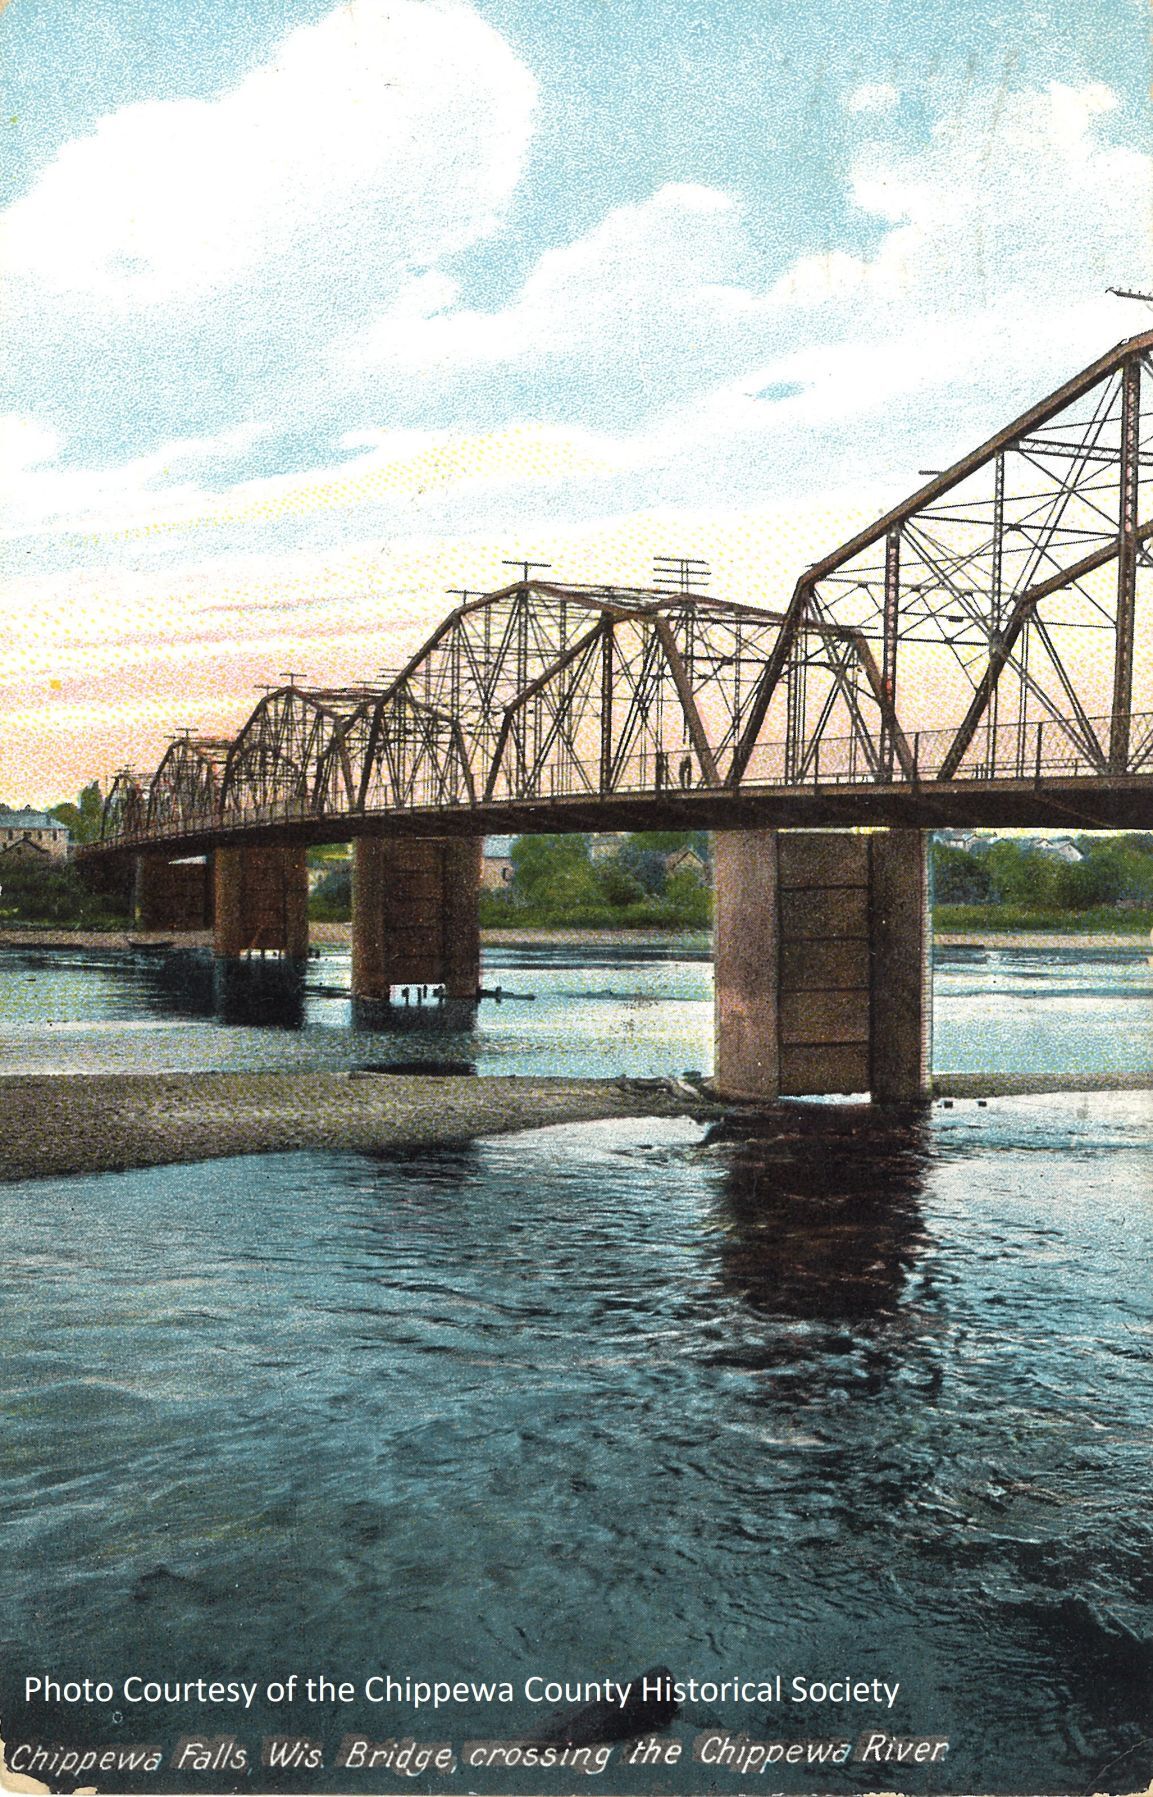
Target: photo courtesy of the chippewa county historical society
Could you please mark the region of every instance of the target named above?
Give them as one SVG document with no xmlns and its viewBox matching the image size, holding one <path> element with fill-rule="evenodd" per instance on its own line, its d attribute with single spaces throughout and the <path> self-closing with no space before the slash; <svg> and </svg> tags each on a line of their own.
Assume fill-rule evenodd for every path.
<svg viewBox="0 0 1153 1797">
<path fill-rule="evenodd" d="M 0 1581 L 0 1791 L 163 1797 L 572 1797 L 1135 1797 L 1153 1784 L 1153 34 L 1131 0 L 117 0 L 0 0 Z"/>
</svg>

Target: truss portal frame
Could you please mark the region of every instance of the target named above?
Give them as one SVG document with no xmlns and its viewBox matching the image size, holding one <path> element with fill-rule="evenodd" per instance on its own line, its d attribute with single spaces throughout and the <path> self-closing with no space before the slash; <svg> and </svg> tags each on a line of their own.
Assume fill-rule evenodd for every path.
<svg viewBox="0 0 1153 1797">
<path fill-rule="evenodd" d="M 181 735 L 172 742 L 149 783 L 146 807 L 146 831 L 149 836 L 178 836 L 198 833 L 213 827 L 218 820 L 222 773 L 230 744 L 225 740 Z"/>
<path fill-rule="evenodd" d="M 800 667 L 799 640 L 815 621 L 828 620 L 861 632 L 879 665 L 884 692 L 910 740 L 923 731 L 926 752 L 915 757 L 920 780 L 1024 778 L 1034 771 L 1037 742 L 1061 735 L 1068 759 L 1107 776 L 1146 771 L 1153 760 L 1153 667 L 1148 646 L 1153 640 L 1153 441 L 1148 434 L 1153 403 L 1153 332 L 1125 341 L 800 577 L 774 657 L 765 672 L 728 775 L 733 786 L 755 782 L 762 771 L 762 738 L 783 737 L 792 777 L 805 768 L 823 731 Z M 874 779 L 899 779 L 898 745 L 885 739 Z M 950 731 L 941 731 L 933 712 L 957 719 Z"/>
<path fill-rule="evenodd" d="M 100 837 L 101 842 L 135 841 L 147 834 L 147 794 L 140 781 L 131 769 L 124 768 L 117 773 L 110 787 L 102 809 Z"/>
</svg>

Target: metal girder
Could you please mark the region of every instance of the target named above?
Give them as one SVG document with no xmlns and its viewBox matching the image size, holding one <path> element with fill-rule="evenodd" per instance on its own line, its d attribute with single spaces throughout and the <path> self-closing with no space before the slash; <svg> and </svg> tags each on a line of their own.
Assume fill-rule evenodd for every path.
<svg viewBox="0 0 1153 1797">
<path fill-rule="evenodd" d="M 356 709 L 353 695 L 311 690 L 291 685 L 272 690 L 261 700 L 229 748 L 221 782 L 219 806 L 222 819 L 310 815 L 352 810 L 355 799 L 353 771 L 344 732 L 350 715 Z"/>
<path fill-rule="evenodd" d="M 149 835 L 177 834 L 213 822 L 217 816 L 222 766 L 229 744 L 216 739 L 199 739 L 183 734 L 172 742 L 149 783 L 146 802 L 146 830 Z"/>
<path fill-rule="evenodd" d="M 683 710 L 686 728 L 695 750 L 706 781 L 709 785 L 720 785 L 720 779 L 716 763 L 692 689 L 691 680 L 667 620 L 658 615 L 654 620 L 654 629 L 663 650 Z"/>
<path fill-rule="evenodd" d="M 146 833 L 147 797 L 139 781 L 131 769 L 121 769 L 114 778 L 102 808 L 100 840 L 104 842 L 132 842 Z"/>
<path fill-rule="evenodd" d="M 214 831 L 343 818 L 442 814 L 574 804 L 585 828 L 599 807 L 651 804 L 663 817 L 684 794 L 734 800 L 769 789 L 905 788 L 939 792 L 960 782 L 1153 778 L 1153 644 L 1146 641 L 1145 581 L 1153 582 L 1153 453 L 1143 449 L 1142 408 L 1150 409 L 1152 332 L 1119 345 L 801 575 L 783 612 L 659 587 L 575 585 L 529 575 L 457 605 L 402 668 L 374 689 L 306 690 L 292 681 L 263 697 L 232 743 L 178 737 L 146 786 L 123 769 L 105 802 L 101 844 L 211 838 Z"/>
</svg>

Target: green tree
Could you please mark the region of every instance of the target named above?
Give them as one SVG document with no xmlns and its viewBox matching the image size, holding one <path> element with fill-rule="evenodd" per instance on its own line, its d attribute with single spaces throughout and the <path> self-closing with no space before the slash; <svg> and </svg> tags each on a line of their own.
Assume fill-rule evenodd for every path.
<svg viewBox="0 0 1153 1797">
<path fill-rule="evenodd" d="M 52 808 L 49 813 L 69 830 L 73 844 L 87 844 L 99 838 L 102 820 L 104 802 L 99 781 L 94 781 L 82 788 L 77 802 L 65 802 Z"/>
<path fill-rule="evenodd" d="M 351 863 L 346 860 L 334 865 L 317 884 L 309 898 L 309 917 L 316 921 L 348 921 L 351 916 L 352 899 L 351 884 Z"/>
<path fill-rule="evenodd" d="M 986 858 L 994 902 L 1034 909 L 1052 908 L 1057 902 L 1054 873 L 1056 863 L 1012 841 L 994 843 Z"/>
<path fill-rule="evenodd" d="M 1153 853 L 1139 847 L 1131 846 L 1131 839 L 1119 842 L 1111 850 L 1111 856 L 1117 866 L 1121 883 L 1120 897 L 1133 902 L 1147 904 L 1153 901 Z"/>
<path fill-rule="evenodd" d="M 711 915 L 711 892 L 695 868 L 687 868 L 665 882 L 664 854 L 648 846 L 648 837 L 630 838 L 619 854 L 593 862 L 586 836 L 553 836 L 517 838 L 510 850 L 514 878 L 501 893 L 482 893 L 481 914 L 485 925 L 529 924 L 570 928 L 625 927 L 707 928 Z M 651 857 L 660 862 L 661 890 L 653 891 L 639 875 Z M 676 848 L 700 833 L 670 832 Z"/>
<path fill-rule="evenodd" d="M 651 890 L 625 863 L 623 857 L 611 857 L 596 870 L 600 890 L 611 905 L 617 908 L 624 908 L 643 901 Z M 663 861 L 660 868 L 663 875 Z"/>
<path fill-rule="evenodd" d="M 667 875 L 666 852 L 652 846 L 648 834 L 628 837 L 615 858 L 617 863 L 627 874 L 638 882 L 643 892 L 653 895 L 663 895 L 666 887 Z"/>
<path fill-rule="evenodd" d="M 1121 869 L 1109 854 L 1099 854 L 1074 863 L 1057 863 L 1051 867 L 1051 888 L 1054 902 L 1060 909 L 1087 910 L 1099 905 L 1113 904 L 1121 894 L 1122 882 Z"/>
<path fill-rule="evenodd" d="M 992 896 L 992 883 L 986 858 L 944 843 L 934 843 L 932 854 L 934 901 L 941 904 L 986 904 Z"/>
<path fill-rule="evenodd" d="M 702 830 L 683 829 L 632 833 L 627 839 L 628 845 L 635 848 L 656 851 L 665 857 L 685 847 L 692 848 L 706 865 L 710 859 L 709 832 Z"/>
<path fill-rule="evenodd" d="M 671 875 L 668 879 L 663 904 L 669 924 L 679 928 L 704 929 L 711 925 L 713 905 L 711 891 L 694 869 L 686 868 Z"/>
<path fill-rule="evenodd" d="M 8 854 L 0 865 L 0 910 L 5 918 L 31 924 L 61 924 L 79 927 L 106 928 L 126 921 L 123 909 L 114 898 L 94 894 L 87 888 L 73 863 L 54 858 L 26 857 Z"/>
<path fill-rule="evenodd" d="M 563 900 L 584 898 L 594 903 L 599 895 L 594 871 L 591 863 L 587 836 L 576 834 L 523 836 L 511 843 L 510 854 L 513 870 L 512 886 L 515 898 L 531 906 L 552 909 Z"/>
</svg>

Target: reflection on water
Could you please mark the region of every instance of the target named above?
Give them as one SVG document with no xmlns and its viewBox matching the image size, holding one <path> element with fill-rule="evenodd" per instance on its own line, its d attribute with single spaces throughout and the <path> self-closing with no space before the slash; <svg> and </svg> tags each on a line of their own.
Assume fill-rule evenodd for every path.
<svg viewBox="0 0 1153 1797">
<path fill-rule="evenodd" d="M 557 1129 L 392 1161 L 296 1154 L 0 1188 L 0 1344 L 9 1372 L 3 1423 L 7 1467 L 0 1709 L 25 1671 L 263 1678 L 312 1669 L 359 1681 L 375 1670 L 432 1678 L 509 1677 L 519 1693 L 507 1710 L 321 1706 L 293 1723 L 334 1745 L 349 1728 L 460 1740 L 546 1727 L 553 1713 L 522 1701 L 524 1677 L 623 1678 L 662 1661 L 682 1680 L 791 1675 L 900 1682 L 892 1712 L 848 1705 L 687 1704 L 673 1737 L 719 1722 L 785 1740 L 885 1730 L 951 1737 L 949 1761 L 901 1789 L 1038 1792 L 1139 1788 L 1153 1774 L 1148 1445 L 1153 1416 L 1153 1152 L 1146 1095 L 1104 1095 L 1066 1109 L 1049 1099 L 961 1107 L 905 1123 L 820 1108 L 764 1131 L 712 1135 L 689 1121 L 647 1120 Z M 174 1740 L 172 1712 L 99 1706 L 67 1727 L 109 1740 Z M 751 1788 L 688 1763 L 659 1775 L 613 1767 L 612 1790 Z M 251 1742 L 285 1727 L 283 1712 L 200 1719 Z M 332 1766 L 301 1781 L 261 1773 L 261 1788 L 350 1788 Z M 541 1777 L 476 1772 L 466 1788 L 541 1790 Z M 828 1788 L 894 1788 L 895 1774 L 856 1767 Z M 780 1765 L 772 1789 L 812 1790 L 812 1774 Z"/>
<path fill-rule="evenodd" d="M 173 1070 L 326 1069 L 417 1058 L 472 1061 L 481 1073 L 642 1076 L 712 1070 L 712 967 L 706 955 L 679 948 L 634 946 L 626 939 L 611 946 L 487 949 L 482 979 L 488 995 L 473 1016 L 471 1007 L 398 1009 L 385 1030 L 378 1011 L 350 1004 L 348 950 L 324 950 L 285 993 L 275 987 L 278 962 L 217 976 L 216 993 L 208 952 L 151 953 L 0 950 L 0 1067 L 9 1072 Z M 1147 1071 L 1153 1067 L 1153 973 L 1141 943 L 1121 949 L 940 949 L 935 972 L 934 1065 L 947 1071 L 1010 1072 Z"/>
<path fill-rule="evenodd" d="M 262 1025 L 291 1030 L 303 1029 L 306 1015 L 306 975 L 304 962 L 273 956 L 217 960 L 212 967 L 213 1012 L 221 1025 L 228 1026 Z"/>
<path fill-rule="evenodd" d="M 736 1118 L 715 1126 L 708 1139 L 723 1161 L 724 1230 L 722 1260 L 726 1281 L 747 1305 L 761 1312 L 815 1318 L 863 1319 L 891 1310 L 901 1296 L 910 1264 L 924 1239 L 919 1201 L 928 1153 L 927 1124 L 917 1119 L 872 1118 L 860 1107 L 793 1107 L 765 1121 Z"/>
</svg>

